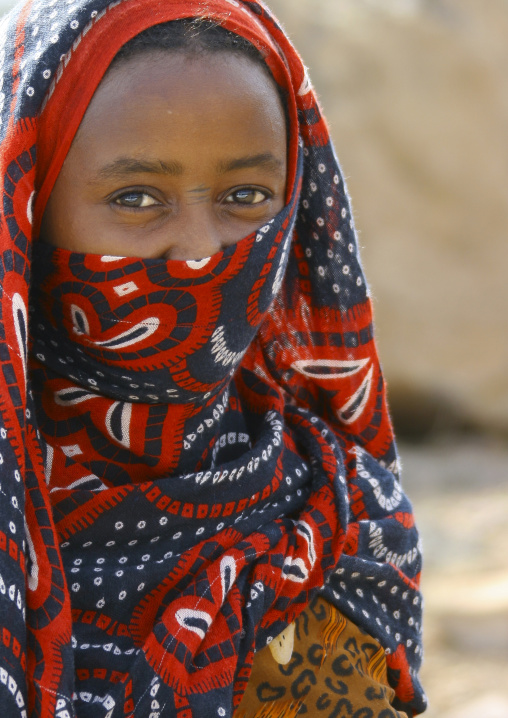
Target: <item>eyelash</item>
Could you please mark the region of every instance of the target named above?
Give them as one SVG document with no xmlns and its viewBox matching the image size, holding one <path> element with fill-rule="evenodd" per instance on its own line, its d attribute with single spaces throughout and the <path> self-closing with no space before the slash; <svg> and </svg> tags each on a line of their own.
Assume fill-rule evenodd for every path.
<svg viewBox="0 0 508 718">
<path fill-rule="evenodd" d="M 136 210 L 149 208 L 160 206 L 163 204 L 150 193 L 142 190 L 131 189 L 131 190 L 124 191 L 111 199 L 111 202 L 116 205 L 125 209 L 129 209 Z M 128 204 L 124 205 L 121 200 L 125 200 L 129 197 L 148 197 L 155 202 L 145 207 L 133 204 Z"/>
<path fill-rule="evenodd" d="M 232 190 L 220 201 L 220 205 L 226 205 L 246 207 L 257 207 L 273 197 L 268 190 L 257 187 L 249 186 L 243 186 Z M 139 210 L 151 209 L 162 206 L 163 202 L 159 200 L 150 193 L 143 190 L 132 189 L 123 192 L 113 197 L 110 201 L 117 206 L 134 211 Z M 228 198 L 241 193 L 247 194 L 252 193 L 263 196 L 260 201 L 251 203 L 247 202 L 229 201 Z M 122 201 L 129 197 L 148 197 L 155 202 L 144 206 L 133 204 L 123 204 Z"/>
<path fill-rule="evenodd" d="M 261 195 L 264 197 L 261 201 L 253 203 L 245 202 L 237 202 L 236 204 L 243 206 L 256 206 L 267 200 L 271 198 L 271 194 L 267 191 L 256 187 L 242 187 L 232 191 L 224 198 L 223 202 L 229 204 L 234 204 L 234 202 L 229 202 L 228 198 L 240 193 L 252 193 Z"/>
</svg>

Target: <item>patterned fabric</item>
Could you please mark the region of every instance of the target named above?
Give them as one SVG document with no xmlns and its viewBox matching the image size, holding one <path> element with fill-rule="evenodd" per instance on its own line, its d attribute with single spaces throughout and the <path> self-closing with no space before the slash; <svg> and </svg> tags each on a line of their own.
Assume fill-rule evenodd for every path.
<svg viewBox="0 0 508 718">
<path fill-rule="evenodd" d="M 51 468 L 45 473 L 52 489 L 95 481 L 98 488 L 205 470 L 200 486 L 235 480 L 227 470 L 219 481 L 211 470 L 249 451 L 253 444 L 237 389 L 231 397 L 230 383 L 280 286 L 288 256 L 298 192 L 291 203 L 275 219 L 250 236 L 208 259 L 187 262 L 77 254 L 39 242 L 35 244 L 31 305 L 33 309 L 31 366 L 34 393 L 41 408 L 38 425 L 50 446 L 61 450 L 51 453 Z M 258 408 L 256 399 L 254 412 L 276 404 L 274 396 Z M 79 463 L 70 479 L 69 454 Z M 250 385 L 254 381 L 244 369 L 237 375 Z"/>
<path fill-rule="evenodd" d="M 378 642 L 346 618 L 329 603 L 317 597 L 282 634 L 255 655 L 251 675 L 241 703 L 233 718 L 294 718 L 298 716 L 324 717 L 335 716 L 354 716 L 358 718 L 408 718 L 408 714 L 395 710 L 391 704 L 395 692 L 388 686 L 385 651 Z"/>
<path fill-rule="evenodd" d="M 421 661 L 420 552 L 411 507 L 398 482 L 398 464 L 373 337 L 371 307 L 359 259 L 349 200 L 317 102 L 300 59 L 262 3 L 232 0 L 123 0 L 109 5 L 103 0 L 41 0 L 15 8 L 0 29 L 2 214 L 0 223 L 1 273 L 0 578 L 0 703 L 8 716 L 154 716 L 231 716 L 247 686 L 254 655 L 292 624 L 318 592 L 383 646 L 387 656 L 388 677 L 401 703 L 422 711 L 426 703 L 416 675 Z M 260 48 L 276 81 L 288 91 L 290 129 L 288 205 L 270 224 L 204 263 L 127 259 L 76 254 L 32 244 L 45 203 L 91 96 L 119 46 L 151 24 L 193 15 L 213 17 Z M 29 304 L 31 351 L 27 350 Z"/>
</svg>

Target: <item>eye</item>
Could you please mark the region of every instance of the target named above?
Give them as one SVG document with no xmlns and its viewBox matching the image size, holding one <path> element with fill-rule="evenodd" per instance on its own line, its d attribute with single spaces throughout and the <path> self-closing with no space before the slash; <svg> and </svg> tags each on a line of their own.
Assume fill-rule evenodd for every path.
<svg viewBox="0 0 508 718">
<path fill-rule="evenodd" d="M 161 204 L 152 196 L 145 192 L 132 190 L 116 196 L 113 200 L 114 204 L 124 207 L 135 208 L 140 208 L 156 206 Z"/>
<path fill-rule="evenodd" d="M 248 188 L 242 188 L 235 190 L 224 198 L 224 202 L 229 204 L 252 205 L 256 205 L 261 203 L 266 200 L 270 196 L 267 191 L 263 191 L 256 188 Z"/>
</svg>

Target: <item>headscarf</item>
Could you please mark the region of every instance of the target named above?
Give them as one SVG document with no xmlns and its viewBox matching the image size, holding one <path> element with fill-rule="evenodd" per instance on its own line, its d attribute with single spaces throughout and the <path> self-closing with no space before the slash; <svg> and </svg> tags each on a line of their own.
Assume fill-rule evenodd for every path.
<svg viewBox="0 0 508 718">
<path fill-rule="evenodd" d="M 398 482 L 398 461 L 385 399 L 385 387 L 373 339 L 371 303 L 360 264 L 350 202 L 305 66 L 264 4 L 242 0 L 80 0 L 49 0 L 19 5 L 4 19 L 0 33 L 2 202 L 1 233 L 1 411 L 0 614 L 3 620 L 0 666 L 1 703 L 8 716 L 230 716 L 242 697 L 255 651 L 273 640 L 318 593 L 385 646 L 390 680 L 401 704 L 420 712 L 426 704 L 417 676 L 421 658 L 420 550 L 411 507 Z M 287 205 L 270 223 L 207 261 L 180 262 L 79 254 L 34 243 L 44 206 L 93 92 L 120 46 L 149 26 L 176 18 L 206 16 L 247 39 L 260 50 L 274 79 L 288 93 L 289 157 Z"/>
</svg>

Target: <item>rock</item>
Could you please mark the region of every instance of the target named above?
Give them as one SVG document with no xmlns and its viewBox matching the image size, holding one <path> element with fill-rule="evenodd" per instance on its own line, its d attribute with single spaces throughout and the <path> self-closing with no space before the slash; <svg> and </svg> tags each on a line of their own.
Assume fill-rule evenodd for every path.
<svg viewBox="0 0 508 718">
<path fill-rule="evenodd" d="M 448 712 L 440 718 L 507 718 L 508 714 L 508 700 L 504 697 L 495 693 L 491 693 L 479 697 Z"/>
<path fill-rule="evenodd" d="M 331 127 L 333 138 L 347 176 L 363 247 L 363 256 L 375 301 L 377 333 L 390 392 L 397 395 L 398 408 L 406 401 L 405 421 L 426 431 L 429 407 L 415 404 L 413 394 L 430 395 L 437 420 L 508 433 L 508 337 L 505 314 L 508 309 L 508 243 L 506 239 L 508 224 L 508 81 L 508 17 L 505 0 L 491 0 L 487 6 L 472 0 L 273 0 L 269 3 L 292 36 L 310 69 Z"/>
<path fill-rule="evenodd" d="M 508 511 L 508 492 L 506 481 L 508 462 L 508 448 L 501 441 L 473 438 L 463 439 L 455 444 L 443 441 L 424 445 L 400 445 L 404 485 L 413 503 L 422 538 L 424 557 L 422 584 L 424 599 L 424 658 L 421 678 L 429 699 L 429 708 L 424 718 L 506 718 L 508 714 L 508 685 L 506 681 L 508 660 L 508 537 L 506 518 Z"/>
<path fill-rule="evenodd" d="M 477 615 L 469 616 L 465 614 L 459 615 L 449 614 L 440 621 L 443 639 L 456 651 L 467 651 L 475 654 L 479 661 L 487 654 L 498 656 L 500 660 L 506 663 L 508 659 L 508 613 L 503 613 L 488 615 Z"/>
</svg>

